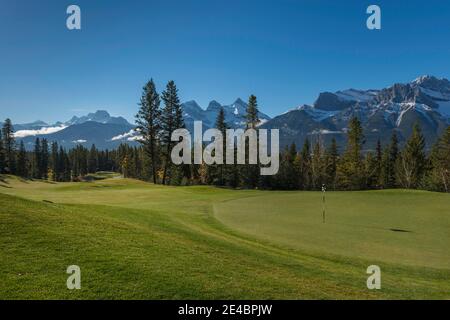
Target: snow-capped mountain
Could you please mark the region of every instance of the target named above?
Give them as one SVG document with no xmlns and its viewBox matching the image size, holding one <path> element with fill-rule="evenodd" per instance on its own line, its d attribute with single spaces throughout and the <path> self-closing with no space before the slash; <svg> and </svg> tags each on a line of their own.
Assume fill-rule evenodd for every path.
<svg viewBox="0 0 450 320">
<path fill-rule="evenodd" d="M 397 131 L 400 141 L 405 141 L 409 136 L 415 123 L 420 123 L 428 146 L 434 143 L 443 130 L 450 122 L 450 82 L 446 79 L 441 79 L 431 76 L 424 76 L 406 84 L 395 84 L 391 87 L 380 90 L 362 90 L 350 89 L 333 93 L 329 92 L 321 93 L 313 105 L 303 105 L 274 118 L 263 125 L 263 128 L 279 128 L 281 143 L 285 145 L 294 142 L 300 147 L 307 138 L 314 141 L 320 138 L 326 145 L 334 137 L 341 145 L 345 143 L 347 129 L 349 120 L 354 116 L 358 117 L 362 123 L 366 140 L 365 149 L 373 149 L 378 139 L 383 143 L 388 143 L 393 131 Z"/>
<path fill-rule="evenodd" d="M 113 137 L 118 136 L 133 129 L 134 125 L 130 124 L 127 120 L 122 117 L 112 117 L 107 111 L 99 110 L 86 116 L 78 117 L 74 116 L 70 120 L 63 122 L 59 121 L 54 124 L 48 124 L 42 121 L 38 121 L 26 124 L 14 124 L 15 133 L 14 134 L 17 140 L 23 140 L 27 149 L 31 150 L 34 146 L 34 142 L 37 137 L 42 138 L 46 138 L 49 142 L 56 141 L 60 145 L 67 148 L 71 148 L 79 144 L 90 146 L 94 144 L 102 149 L 109 149 L 117 147 L 122 142 L 119 140 L 112 140 Z"/>
<path fill-rule="evenodd" d="M 243 128 L 245 125 L 245 120 L 246 110 L 248 105 L 242 99 L 238 98 L 231 105 L 222 105 L 218 102 L 214 100 L 211 101 L 206 109 L 201 108 L 195 100 L 188 101 L 182 104 L 184 122 L 187 129 L 193 132 L 194 121 L 202 121 L 203 127 L 204 130 L 215 127 L 215 123 L 220 110 L 223 108 L 225 115 L 225 121 L 230 128 Z M 133 129 L 112 138 L 113 141 L 120 141 L 129 143 L 133 143 L 139 139 L 139 133 Z M 260 123 L 262 124 L 270 120 L 269 116 L 261 112 L 259 112 Z"/>
<path fill-rule="evenodd" d="M 351 89 L 334 92 L 322 92 L 313 105 L 302 105 L 272 119 L 260 111 L 261 128 L 280 129 L 280 142 L 282 146 L 295 142 L 299 148 L 308 137 L 312 142 L 320 138 L 327 145 L 334 136 L 341 146 L 345 146 L 349 120 L 354 116 L 360 119 L 364 128 L 365 142 L 364 149 L 373 150 L 378 139 L 384 144 L 388 143 L 393 132 L 397 132 L 400 142 L 404 142 L 409 136 L 415 123 L 419 123 L 426 139 L 427 147 L 431 146 L 450 123 L 450 81 L 430 76 L 422 76 L 409 83 L 398 84 L 379 90 L 363 90 Z M 108 112 L 100 110 L 81 117 L 73 117 L 68 121 L 55 123 L 50 125 L 42 121 L 25 124 L 15 124 L 15 135 L 18 140 L 23 139 L 28 149 L 32 149 L 36 137 L 44 137 L 49 141 L 56 141 L 67 149 L 83 143 L 86 147 L 93 144 L 102 149 L 113 149 L 121 143 L 138 144 L 139 134 L 131 123 L 121 117 L 111 117 Z M 239 98 L 233 104 L 223 105 L 213 99 L 205 110 L 193 100 L 182 104 L 184 120 L 188 129 L 192 131 L 193 121 L 202 121 L 205 129 L 214 127 L 220 108 L 224 109 L 227 124 L 233 128 L 244 127 L 247 104 Z"/>
<path fill-rule="evenodd" d="M 77 116 L 72 117 L 69 121 L 65 122 L 64 124 L 68 126 L 76 124 L 81 124 L 90 121 L 106 124 L 130 125 L 128 121 L 124 118 L 119 116 L 120 117 L 112 117 L 107 111 L 103 110 L 99 110 L 94 113 L 89 113 L 88 115 L 80 117 L 75 117 Z"/>
<path fill-rule="evenodd" d="M 60 145 L 67 148 L 71 148 L 79 144 L 90 147 L 94 143 L 99 149 L 111 149 L 117 147 L 120 143 L 136 144 L 140 134 L 135 130 L 135 126 L 122 117 L 112 117 L 107 111 L 99 110 L 84 116 L 78 117 L 74 116 L 70 120 L 63 122 L 59 122 L 50 125 L 42 121 L 38 121 L 27 124 L 14 124 L 16 139 L 24 141 L 27 149 L 32 150 L 36 137 L 45 138 L 49 141 L 56 141 Z M 193 129 L 193 122 L 197 120 L 203 121 L 205 129 L 213 127 L 220 109 L 223 108 L 225 112 L 227 124 L 231 127 L 244 127 L 247 104 L 238 98 L 233 104 L 221 106 L 217 101 L 211 101 L 206 110 L 202 109 L 195 101 L 189 101 L 182 104 L 184 118 L 187 129 Z M 259 115 L 262 121 L 266 121 L 270 118 L 262 112 Z"/>
<path fill-rule="evenodd" d="M 16 138 L 23 138 L 29 136 L 44 135 L 54 133 L 62 130 L 70 126 L 77 124 L 82 124 L 89 121 L 106 124 L 114 124 L 132 126 L 127 120 L 122 117 L 112 117 L 107 111 L 99 110 L 94 113 L 89 113 L 88 115 L 80 117 L 73 116 L 70 120 L 63 122 L 59 121 L 53 124 L 49 124 L 43 121 L 39 120 L 31 123 L 19 124 L 14 124 L 15 134 Z"/>
<path fill-rule="evenodd" d="M 218 102 L 214 100 L 209 103 L 207 109 L 202 109 L 194 100 L 186 102 L 182 104 L 184 120 L 187 128 L 190 129 L 193 127 L 193 122 L 201 120 L 205 128 L 210 128 L 214 127 L 218 115 L 221 108 L 223 108 L 225 115 L 225 119 L 228 125 L 233 128 L 241 128 L 245 126 L 245 120 L 246 110 L 248 105 L 242 99 L 238 98 L 231 105 L 222 105 Z M 271 120 L 269 116 L 259 111 L 259 117 L 262 123 Z"/>
</svg>

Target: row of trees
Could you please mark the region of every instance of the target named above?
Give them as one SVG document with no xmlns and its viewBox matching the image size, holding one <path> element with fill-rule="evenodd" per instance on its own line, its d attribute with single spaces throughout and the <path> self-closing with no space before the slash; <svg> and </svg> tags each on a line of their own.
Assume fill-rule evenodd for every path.
<svg viewBox="0 0 450 320">
<path fill-rule="evenodd" d="M 425 152 L 425 140 L 418 125 L 414 126 L 412 134 L 401 151 L 400 149 L 397 134 L 393 133 L 390 143 L 383 148 L 379 140 L 375 152 L 362 153 L 363 130 L 358 119 L 353 118 L 349 124 L 348 141 L 345 151 L 341 154 L 338 153 L 338 147 L 334 138 L 329 148 L 323 148 L 320 139 L 312 145 L 307 139 L 299 153 L 296 149 L 296 145 L 292 145 L 283 152 L 281 161 L 279 174 L 273 178 L 272 187 L 279 189 L 319 190 L 324 183 L 328 188 L 336 190 L 355 190 L 393 188 L 417 188 L 449 192 L 450 170 L 450 127 L 445 131 L 428 156 Z"/>
<path fill-rule="evenodd" d="M 23 141 L 21 141 L 17 150 L 11 125 L 11 121 L 7 119 L 2 130 L 3 139 L 0 139 L 0 173 L 16 175 L 25 178 L 42 179 L 56 181 L 77 181 L 82 179 L 89 173 L 94 173 L 98 171 L 116 171 L 121 160 L 118 156 L 118 151 L 98 150 L 94 145 L 89 149 L 79 145 L 68 151 L 61 147 L 55 142 L 49 144 L 47 140 L 36 138 L 33 151 L 27 153 Z"/>
<path fill-rule="evenodd" d="M 325 148 L 320 138 L 315 141 L 306 140 L 300 150 L 293 144 L 283 150 L 280 155 L 280 168 L 278 174 L 273 176 L 260 176 L 260 165 L 214 164 L 208 166 L 204 164 L 174 165 L 169 157 L 174 143 L 170 140 L 173 130 L 184 127 L 181 107 L 175 82 L 170 81 L 160 96 L 156 90 L 154 82 L 150 80 L 144 87 L 140 102 L 140 108 L 136 118 L 137 129 L 142 137 L 139 141 L 141 146 L 135 147 L 124 144 L 111 151 L 98 150 L 94 145 L 89 149 L 81 146 L 66 151 L 55 142 L 49 144 L 47 140 L 37 138 L 33 152 L 26 152 L 23 142 L 16 148 L 11 121 L 7 118 L 0 133 L 0 172 L 19 175 L 23 177 L 59 181 L 76 181 L 90 173 L 101 171 L 114 171 L 122 173 L 126 177 L 141 179 L 156 183 L 176 185 L 199 184 L 207 184 L 230 187 L 295 190 L 319 190 L 324 183 L 328 189 L 341 190 L 356 190 L 382 188 L 418 188 L 448 192 L 450 185 L 450 127 L 446 129 L 429 154 L 425 153 L 425 141 L 419 126 L 415 125 L 411 135 L 405 145 L 401 149 L 395 131 L 389 143 L 383 146 L 379 140 L 375 152 L 363 153 L 364 135 L 360 121 L 356 118 L 350 119 L 347 143 L 342 152 L 334 139 L 329 147 Z M 257 98 L 252 95 L 249 99 L 245 120 L 247 128 L 256 128 L 259 122 Z M 220 109 L 215 125 L 223 134 L 229 127 L 226 122 L 224 110 Z"/>
<path fill-rule="evenodd" d="M 356 190 L 380 188 L 421 188 L 440 191 L 448 191 L 450 176 L 450 127 L 445 131 L 428 156 L 425 152 L 425 141 L 419 125 L 415 125 L 411 136 L 401 151 L 397 135 L 393 133 L 390 143 L 383 147 L 379 140 L 375 152 L 363 153 L 364 135 L 360 121 L 356 117 L 350 120 L 347 143 L 342 154 L 338 152 L 339 148 L 334 139 L 329 147 L 325 148 L 320 138 L 313 143 L 307 139 L 299 152 L 295 143 L 281 152 L 280 172 L 274 176 L 260 176 L 258 165 L 238 165 L 216 164 L 208 166 L 204 165 L 174 166 L 169 160 L 171 147 L 170 134 L 174 129 L 183 127 L 180 105 L 175 90 L 170 89 L 175 85 L 170 81 L 162 95 L 165 107 L 161 110 L 159 96 L 155 88 L 154 81 L 150 80 L 144 88 L 140 103 L 141 107 L 137 116 L 138 128 L 143 137 L 141 141 L 144 150 L 143 163 L 147 160 L 152 169 L 149 174 L 139 173 L 141 177 L 150 175 L 153 182 L 166 184 L 195 183 L 211 184 L 221 186 L 252 188 L 318 190 L 325 184 L 329 188 L 337 190 Z M 249 97 L 246 119 L 246 128 L 255 128 L 259 124 L 257 98 L 253 95 Z M 218 114 L 215 126 L 224 135 L 228 127 L 223 109 Z M 178 110 L 178 119 L 174 110 Z M 141 168 L 148 168 L 145 164 Z"/>
<path fill-rule="evenodd" d="M 142 137 L 141 143 L 147 159 L 150 175 L 152 180 L 156 185 L 159 181 L 163 184 L 167 184 L 170 176 L 176 176 L 180 174 L 179 168 L 175 169 L 171 162 L 170 155 L 172 146 L 171 135 L 174 130 L 185 127 L 183 118 L 182 109 L 178 95 L 178 91 L 174 81 L 169 81 L 160 98 L 152 78 L 144 87 L 140 101 L 140 109 L 136 117 L 137 130 L 139 131 Z M 162 176 L 160 180 L 158 179 L 159 171 L 162 171 Z M 160 107 L 162 97 L 164 108 Z"/>
</svg>

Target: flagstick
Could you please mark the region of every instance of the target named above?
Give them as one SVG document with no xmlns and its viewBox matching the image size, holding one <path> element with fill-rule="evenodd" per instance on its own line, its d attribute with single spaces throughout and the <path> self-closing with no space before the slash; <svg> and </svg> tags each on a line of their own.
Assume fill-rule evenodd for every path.
<svg viewBox="0 0 450 320">
<path fill-rule="evenodd" d="M 322 192 L 323 196 L 322 199 L 323 201 L 322 200 L 323 204 L 323 223 L 325 223 L 325 194 L 326 188 L 324 184 L 322 186 Z"/>
</svg>

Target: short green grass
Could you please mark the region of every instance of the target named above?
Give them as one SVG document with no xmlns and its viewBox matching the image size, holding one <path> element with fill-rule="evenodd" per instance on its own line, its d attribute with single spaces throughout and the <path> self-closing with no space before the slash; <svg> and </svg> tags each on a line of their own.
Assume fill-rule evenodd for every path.
<svg viewBox="0 0 450 320">
<path fill-rule="evenodd" d="M 425 299 L 450 299 L 450 257 L 447 248 L 450 244 L 450 195 L 412 191 L 387 191 L 327 193 L 327 223 L 321 222 L 321 195 L 313 192 L 276 192 L 223 189 L 203 186 L 187 187 L 165 187 L 117 177 L 92 182 L 56 183 L 21 180 L 13 177 L 3 177 L 0 181 L 0 299 Z M 377 263 L 382 269 L 382 289 L 374 291 L 366 288 L 366 267 Z M 66 267 L 73 264 L 79 265 L 82 273 L 82 290 L 66 289 Z M 389 229 L 399 229 L 410 232 L 397 232 Z"/>
<path fill-rule="evenodd" d="M 216 217 L 231 228 L 285 246 L 319 253 L 323 252 L 358 258 L 364 258 L 374 261 L 392 262 L 407 265 L 450 269 L 450 195 L 420 191 L 388 190 L 372 192 L 330 192 L 326 194 L 325 224 L 322 220 L 322 194 L 318 192 L 290 193 L 275 193 L 216 204 Z"/>
</svg>

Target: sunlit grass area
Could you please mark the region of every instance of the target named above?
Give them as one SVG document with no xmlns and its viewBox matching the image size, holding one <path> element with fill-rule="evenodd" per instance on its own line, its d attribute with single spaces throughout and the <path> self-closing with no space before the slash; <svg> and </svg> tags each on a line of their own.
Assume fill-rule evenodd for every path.
<svg viewBox="0 0 450 320">
<path fill-rule="evenodd" d="M 327 221 L 322 223 L 321 194 L 313 192 L 279 192 L 222 189 L 205 186 L 183 187 L 164 187 L 114 176 L 90 182 L 58 183 L 25 180 L 3 176 L 0 182 L 0 298 L 7 299 L 253 299 L 358 299 L 450 298 L 450 252 L 446 249 L 450 243 L 450 197 L 446 194 L 402 190 L 384 191 L 327 193 Z M 73 264 L 81 266 L 82 290 L 68 290 L 66 286 L 66 267 Z M 382 289 L 374 291 L 366 288 L 367 266 L 378 264 L 382 271 Z"/>
</svg>

